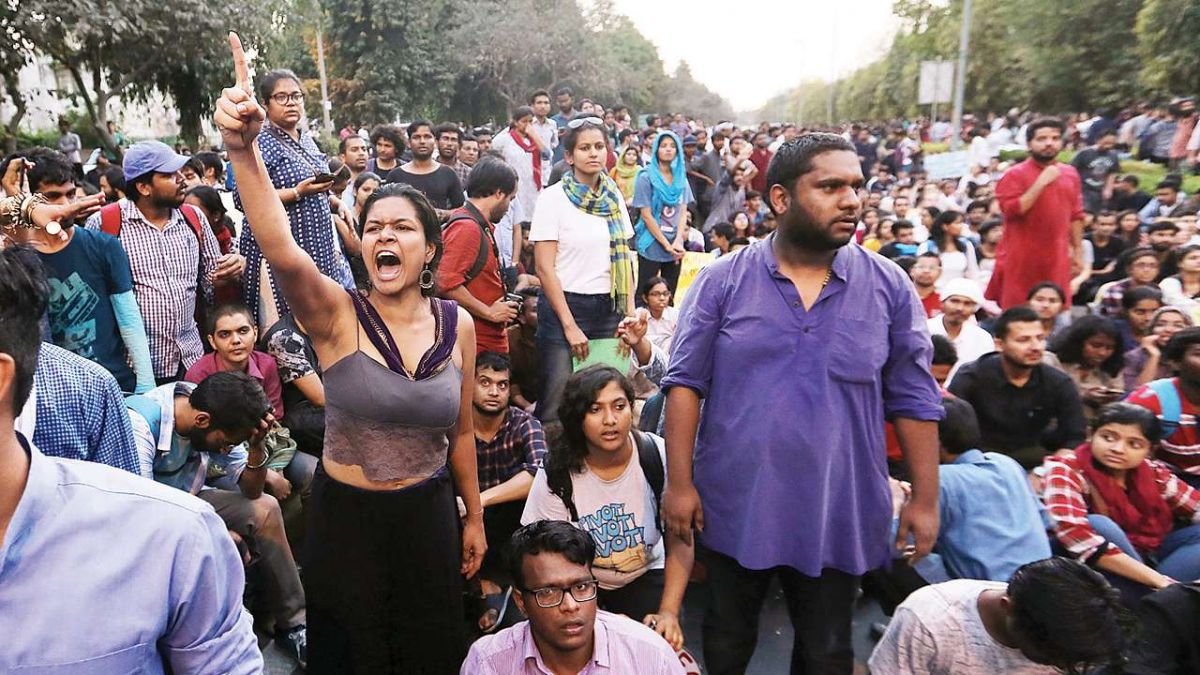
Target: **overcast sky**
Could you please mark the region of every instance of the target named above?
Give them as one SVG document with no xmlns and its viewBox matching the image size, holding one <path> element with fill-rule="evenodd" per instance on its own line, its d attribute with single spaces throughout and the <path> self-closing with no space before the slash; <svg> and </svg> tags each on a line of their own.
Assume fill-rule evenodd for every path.
<svg viewBox="0 0 1200 675">
<path fill-rule="evenodd" d="M 618 11 L 630 17 L 640 31 L 657 46 L 668 72 L 673 72 L 680 59 L 688 62 L 695 78 L 725 97 L 738 111 L 754 110 L 772 96 L 807 79 L 835 79 L 883 55 L 898 24 L 891 12 L 892 0 L 662 0 L 614 0 Z"/>
</svg>

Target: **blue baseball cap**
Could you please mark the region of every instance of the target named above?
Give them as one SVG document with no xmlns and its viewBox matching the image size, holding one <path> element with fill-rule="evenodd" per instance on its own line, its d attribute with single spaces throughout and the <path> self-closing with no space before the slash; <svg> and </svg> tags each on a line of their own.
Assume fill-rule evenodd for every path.
<svg viewBox="0 0 1200 675">
<path fill-rule="evenodd" d="M 152 172 L 173 174 L 181 170 L 188 161 L 187 157 L 176 153 L 167 145 L 158 141 L 141 141 L 128 148 L 124 153 L 123 166 L 123 172 L 126 181 L 131 181 Z"/>
</svg>

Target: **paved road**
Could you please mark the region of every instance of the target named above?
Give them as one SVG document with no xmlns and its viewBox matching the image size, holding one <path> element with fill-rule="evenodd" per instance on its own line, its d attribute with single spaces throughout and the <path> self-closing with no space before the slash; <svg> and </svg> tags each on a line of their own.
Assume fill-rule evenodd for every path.
<svg viewBox="0 0 1200 675">
<path fill-rule="evenodd" d="M 781 590 L 776 583 L 771 590 L 761 619 L 758 646 L 746 675 L 780 675 L 788 672 L 793 634 Z M 877 604 L 870 601 L 864 601 L 856 608 L 854 624 L 854 646 L 856 658 L 856 673 L 865 673 L 865 663 L 873 644 L 868 635 L 870 623 L 883 620 L 883 616 Z M 704 589 L 697 583 L 690 586 L 685 604 L 684 627 L 688 648 L 703 664 L 700 622 L 704 605 Z M 293 662 L 272 644 L 264 645 L 267 675 L 289 675 L 300 672 Z"/>
</svg>

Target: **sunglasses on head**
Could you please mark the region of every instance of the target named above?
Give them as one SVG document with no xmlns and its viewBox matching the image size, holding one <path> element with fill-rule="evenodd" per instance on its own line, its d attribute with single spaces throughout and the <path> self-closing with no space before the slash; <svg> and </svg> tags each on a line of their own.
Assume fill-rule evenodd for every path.
<svg viewBox="0 0 1200 675">
<path fill-rule="evenodd" d="M 593 116 L 588 116 L 590 117 L 578 118 L 569 121 L 567 125 L 569 129 L 577 129 L 586 123 L 602 126 L 604 122 L 600 118 Z"/>
</svg>

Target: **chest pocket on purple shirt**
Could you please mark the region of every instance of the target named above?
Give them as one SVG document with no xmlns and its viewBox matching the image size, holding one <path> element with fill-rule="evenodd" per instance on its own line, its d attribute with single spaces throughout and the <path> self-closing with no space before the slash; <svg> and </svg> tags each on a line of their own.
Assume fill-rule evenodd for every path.
<svg viewBox="0 0 1200 675">
<path fill-rule="evenodd" d="M 874 383 L 879 377 L 888 353 L 887 332 L 885 322 L 843 318 L 839 317 L 835 326 L 830 335 L 828 370 L 831 377 L 838 380 L 859 383 Z"/>
<path fill-rule="evenodd" d="M 137 645 L 96 657 L 56 664 L 45 664 L 15 667 L 11 672 L 26 675 L 66 675 L 78 673 L 80 675 L 112 674 L 149 675 L 163 672 L 161 659 L 153 642 Z"/>
</svg>

